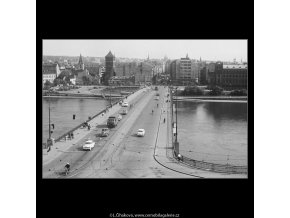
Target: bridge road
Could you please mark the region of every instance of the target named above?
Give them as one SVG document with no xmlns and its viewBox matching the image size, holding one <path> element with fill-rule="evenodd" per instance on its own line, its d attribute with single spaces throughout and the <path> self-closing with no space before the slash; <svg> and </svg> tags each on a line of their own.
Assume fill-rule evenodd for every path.
<svg viewBox="0 0 290 218">
<path fill-rule="evenodd" d="M 156 140 L 159 133 L 158 129 L 160 125 L 164 125 L 161 127 L 167 128 L 167 123 L 163 123 L 163 117 L 166 113 L 162 114 L 162 110 L 166 110 L 165 99 L 164 95 L 167 88 L 159 87 L 160 100 L 154 100 L 154 96 L 158 92 L 152 91 L 141 100 L 133 109 L 134 110 L 124 124 L 118 130 L 110 140 L 108 140 L 104 150 L 95 156 L 86 167 L 67 176 L 69 178 L 193 178 L 193 177 L 175 172 L 160 165 L 153 157 Z M 136 133 L 139 128 L 144 128 L 146 132 L 145 137 L 137 137 Z M 159 106 L 157 109 L 157 102 Z M 152 115 L 152 108 L 154 112 Z"/>
<path fill-rule="evenodd" d="M 80 130 L 75 131 L 76 135 L 74 140 L 69 140 L 65 142 L 59 142 L 54 146 L 52 151 L 49 153 L 50 157 L 44 154 L 43 159 L 43 178 L 59 178 L 63 177 L 65 163 L 68 162 L 71 164 L 72 171 L 80 169 L 86 165 L 90 164 L 90 160 L 98 153 L 104 153 L 104 147 L 109 139 L 115 135 L 114 133 L 117 132 L 130 116 L 130 115 L 134 110 L 130 109 L 128 115 L 123 117 L 117 128 L 112 129 L 109 137 L 97 137 L 103 127 L 106 127 L 106 120 L 109 115 L 113 113 L 118 114 L 120 106 L 115 106 L 103 117 L 96 118 L 97 122 L 94 121 L 90 122 L 92 125 L 91 131 L 79 129 Z M 132 96 L 129 96 L 127 100 L 129 103 L 138 105 L 139 103 L 145 96 L 150 94 L 150 89 L 142 89 Z M 83 151 L 82 146 L 88 138 L 93 139 L 96 143 L 95 148 L 91 151 Z"/>
</svg>

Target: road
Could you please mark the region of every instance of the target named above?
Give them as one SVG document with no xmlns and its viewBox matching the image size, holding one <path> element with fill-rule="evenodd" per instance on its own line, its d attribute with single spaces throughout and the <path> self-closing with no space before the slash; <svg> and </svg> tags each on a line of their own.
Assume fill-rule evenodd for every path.
<svg viewBox="0 0 290 218">
<path fill-rule="evenodd" d="M 160 120 L 162 110 L 166 109 L 165 104 L 165 95 L 167 88 L 160 87 L 158 92 L 160 95 L 160 100 L 155 100 L 154 97 L 157 92 L 152 90 L 145 93 L 133 102 L 134 105 L 127 115 L 124 115 L 118 126 L 111 131 L 109 137 L 105 138 L 96 137 L 100 131 L 101 128 L 105 127 L 105 123 L 98 126 L 98 128 L 57 158 L 43 167 L 43 177 L 46 178 L 177 178 L 181 177 L 189 178 L 190 176 L 173 171 L 159 164 L 153 157 L 154 151 L 156 144 L 160 126 L 166 128 L 167 124 Z M 95 148 L 91 151 L 82 151 L 81 146 L 87 138 L 93 139 L 96 143 Z M 71 173 L 67 176 L 63 176 L 63 168 L 66 162 L 71 163 Z M 139 128 L 143 128 L 147 131 L 144 137 L 137 137 L 136 133 Z M 159 105 L 157 108 L 157 102 Z"/>
</svg>

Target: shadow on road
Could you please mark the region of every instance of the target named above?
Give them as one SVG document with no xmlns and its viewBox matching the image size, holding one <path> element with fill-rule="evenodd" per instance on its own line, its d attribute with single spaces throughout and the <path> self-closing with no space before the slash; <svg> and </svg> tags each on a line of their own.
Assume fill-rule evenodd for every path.
<svg viewBox="0 0 290 218">
<path fill-rule="evenodd" d="M 97 125 L 96 128 L 107 128 L 107 125 L 105 124 L 99 124 L 101 125 Z"/>
</svg>

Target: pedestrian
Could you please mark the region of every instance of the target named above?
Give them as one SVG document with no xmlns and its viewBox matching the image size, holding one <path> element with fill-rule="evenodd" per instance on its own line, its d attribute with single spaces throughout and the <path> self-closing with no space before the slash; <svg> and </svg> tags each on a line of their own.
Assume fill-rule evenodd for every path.
<svg viewBox="0 0 290 218">
<path fill-rule="evenodd" d="M 73 140 L 74 136 L 73 132 L 72 131 L 71 136 Z"/>
<path fill-rule="evenodd" d="M 89 131 L 91 127 L 89 123 L 88 125 L 88 129 Z"/>
</svg>

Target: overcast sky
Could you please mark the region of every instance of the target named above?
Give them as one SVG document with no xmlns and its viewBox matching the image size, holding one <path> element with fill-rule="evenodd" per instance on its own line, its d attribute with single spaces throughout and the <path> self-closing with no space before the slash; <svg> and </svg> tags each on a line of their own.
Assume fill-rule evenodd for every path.
<svg viewBox="0 0 290 218">
<path fill-rule="evenodd" d="M 84 56 L 99 57 L 103 57 L 111 50 L 116 57 L 139 58 L 147 58 L 148 54 L 150 58 L 163 58 L 166 54 L 169 59 L 177 59 L 185 57 L 187 53 L 190 59 L 199 59 L 200 57 L 204 60 L 223 61 L 232 61 L 235 57 L 238 62 L 239 60 L 247 61 L 247 40 L 43 40 L 43 55 L 68 56 L 77 56 L 81 54 Z"/>
</svg>

